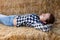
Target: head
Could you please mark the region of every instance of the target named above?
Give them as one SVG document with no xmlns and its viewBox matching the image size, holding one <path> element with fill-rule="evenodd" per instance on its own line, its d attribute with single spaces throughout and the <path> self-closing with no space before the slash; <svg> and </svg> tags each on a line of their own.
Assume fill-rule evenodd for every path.
<svg viewBox="0 0 60 40">
<path fill-rule="evenodd" d="M 49 13 L 43 13 L 40 15 L 40 19 L 43 23 L 48 24 L 53 24 L 55 22 L 55 18 L 53 14 Z"/>
</svg>

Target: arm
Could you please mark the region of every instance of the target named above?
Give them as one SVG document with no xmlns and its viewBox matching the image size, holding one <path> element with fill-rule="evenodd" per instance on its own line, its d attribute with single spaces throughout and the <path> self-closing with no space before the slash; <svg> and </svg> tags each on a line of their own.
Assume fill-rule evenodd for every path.
<svg viewBox="0 0 60 40">
<path fill-rule="evenodd" d="M 50 31 L 52 24 L 50 24 L 44 25 L 40 23 L 35 23 L 37 24 L 32 24 L 32 26 L 35 26 L 33 27 L 39 30 L 43 30 L 42 31 L 46 32 Z"/>
</svg>

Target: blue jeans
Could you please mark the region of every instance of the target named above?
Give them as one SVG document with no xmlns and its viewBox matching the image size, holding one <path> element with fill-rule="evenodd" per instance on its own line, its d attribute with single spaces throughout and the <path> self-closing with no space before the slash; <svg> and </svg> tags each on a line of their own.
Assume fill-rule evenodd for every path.
<svg viewBox="0 0 60 40">
<path fill-rule="evenodd" d="M 13 18 L 14 19 L 16 15 L 12 15 L 8 16 L 0 17 L 0 23 L 8 26 L 14 26 L 13 22 Z"/>
</svg>

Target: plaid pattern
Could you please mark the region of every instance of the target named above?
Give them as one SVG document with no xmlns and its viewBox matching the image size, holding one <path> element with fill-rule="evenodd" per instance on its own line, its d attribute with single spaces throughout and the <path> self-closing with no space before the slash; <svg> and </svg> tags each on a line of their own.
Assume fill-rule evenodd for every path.
<svg viewBox="0 0 60 40">
<path fill-rule="evenodd" d="M 24 15 L 19 15 L 16 17 L 17 21 L 17 26 L 16 24 L 17 27 L 22 26 L 28 26 L 33 27 L 40 30 L 45 31 L 49 31 L 51 26 L 52 25 L 43 25 L 43 24 L 40 20 L 39 16 L 38 16 L 35 14 L 26 14 Z"/>
</svg>

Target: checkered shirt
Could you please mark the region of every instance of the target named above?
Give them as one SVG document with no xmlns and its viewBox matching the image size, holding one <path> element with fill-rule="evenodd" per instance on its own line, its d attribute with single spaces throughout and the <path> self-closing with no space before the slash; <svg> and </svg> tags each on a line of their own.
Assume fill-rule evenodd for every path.
<svg viewBox="0 0 60 40">
<path fill-rule="evenodd" d="M 45 31 L 45 32 L 50 30 L 51 29 L 51 25 L 43 25 L 43 24 L 40 20 L 39 16 L 35 14 L 26 14 L 24 15 L 19 15 L 16 17 L 17 21 L 17 25 L 15 26 L 19 27 L 22 26 L 26 26 L 33 27 L 40 30 Z"/>
</svg>

